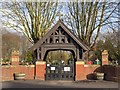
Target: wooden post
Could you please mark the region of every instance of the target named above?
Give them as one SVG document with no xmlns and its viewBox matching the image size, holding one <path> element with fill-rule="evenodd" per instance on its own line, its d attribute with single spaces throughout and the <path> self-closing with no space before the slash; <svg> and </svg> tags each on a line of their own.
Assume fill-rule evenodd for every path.
<svg viewBox="0 0 120 90">
<path fill-rule="evenodd" d="M 40 58 L 39 53 L 39 47 L 37 50 L 37 60 L 41 59 Z"/>
</svg>

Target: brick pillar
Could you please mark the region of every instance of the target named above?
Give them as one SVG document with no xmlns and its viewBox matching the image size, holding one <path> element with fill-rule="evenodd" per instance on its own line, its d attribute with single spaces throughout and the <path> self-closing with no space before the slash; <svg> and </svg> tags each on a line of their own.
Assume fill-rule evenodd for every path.
<svg viewBox="0 0 120 90">
<path fill-rule="evenodd" d="M 44 80 L 45 80 L 46 68 L 46 62 L 44 61 L 36 61 L 36 74 L 35 79 Z"/>
<path fill-rule="evenodd" d="M 13 51 L 11 55 L 11 64 L 14 65 L 19 65 L 19 52 L 17 51 Z"/>
<path fill-rule="evenodd" d="M 76 82 L 77 80 L 81 80 L 85 79 L 84 74 L 84 61 L 76 61 L 76 74 L 75 78 Z"/>
<path fill-rule="evenodd" d="M 108 51 L 106 50 L 105 49 L 102 53 L 102 65 L 108 65 Z"/>
</svg>

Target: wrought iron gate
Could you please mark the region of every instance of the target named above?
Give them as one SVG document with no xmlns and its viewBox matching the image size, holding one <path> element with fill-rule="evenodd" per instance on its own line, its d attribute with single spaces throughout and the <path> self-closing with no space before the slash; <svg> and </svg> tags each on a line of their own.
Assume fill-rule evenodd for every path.
<svg viewBox="0 0 120 90">
<path fill-rule="evenodd" d="M 74 61 L 71 61 L 71 64 L 70 61 L 67 65 L 62 63 L 61 63 L 57 65 L 55 65 L 49 64 L 47 61 L 46 68 L 46 80 L 74 80 Z"/>
</svg>

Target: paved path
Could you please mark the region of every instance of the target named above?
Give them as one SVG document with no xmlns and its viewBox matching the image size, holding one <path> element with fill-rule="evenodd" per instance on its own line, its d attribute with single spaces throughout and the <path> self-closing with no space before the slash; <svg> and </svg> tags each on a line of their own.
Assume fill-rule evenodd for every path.
<svg viewBox="0 0 120 90">
<path fill-rule="evenodd" d="M 91 81 L 87 80 L 75 82 L 71 81 L 47 81 L 33 80 L 24 80 L 26 81 L 22 80 L 16 80 L 12 81 L 6 81 L 2 82 L 2 88 L 118 88 L 118 86 L 119 86 L 117 82 L 103 81 L 96 81 L 98 80 Z"/>
</svg>

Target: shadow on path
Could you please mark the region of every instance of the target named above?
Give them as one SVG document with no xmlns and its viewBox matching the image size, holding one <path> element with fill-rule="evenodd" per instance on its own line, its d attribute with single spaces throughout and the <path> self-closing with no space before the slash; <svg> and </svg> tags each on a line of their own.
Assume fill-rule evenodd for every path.
<svg viewBox="0 0 120 90">
<path fill-rule="evenodd" d="M 36 81 L 35 84 L 33 80 L 33 82 L 30 81 L 29 83 L 27 80 L 27 82 L 23 80 L 19 80 L 21 81 L 7 81 L 2 84 L 2 88 L 69 88 L 69 86 L 63 86 L 59 84 L 59 85 L 52 83 L 54 84 L 48 83 L 46 83 L 42 81 Z M 49 84 L 51 85 L 48 85 Z"/>
<path fill-rule="evenodd" d="M 100 81 L 96 80 L 98 81 L 93 80 L 95 81 L 91 80 L 86 80 L 73 82 L 59 81 L 48 81 L 32 80 L 25 80 L 27 81 L 21 80 L 15 80 L 13 81 L 6 81 L 2 83 L 2 88 L 89 88 L 91 90 L 93 90 L 90 88 L 94 88 L 95 90 L 99 90 L 98 89 L 101 90 L 100 88 L 106 88 L 103 90 L 119 90 L 117 89 L 113 89 L 115 88 L 119 87 L 118 86 L 118 84 L 114 82 L 102 81 Z M 111 87 L 112 89 L 110 89 Z"/>
</svg>

